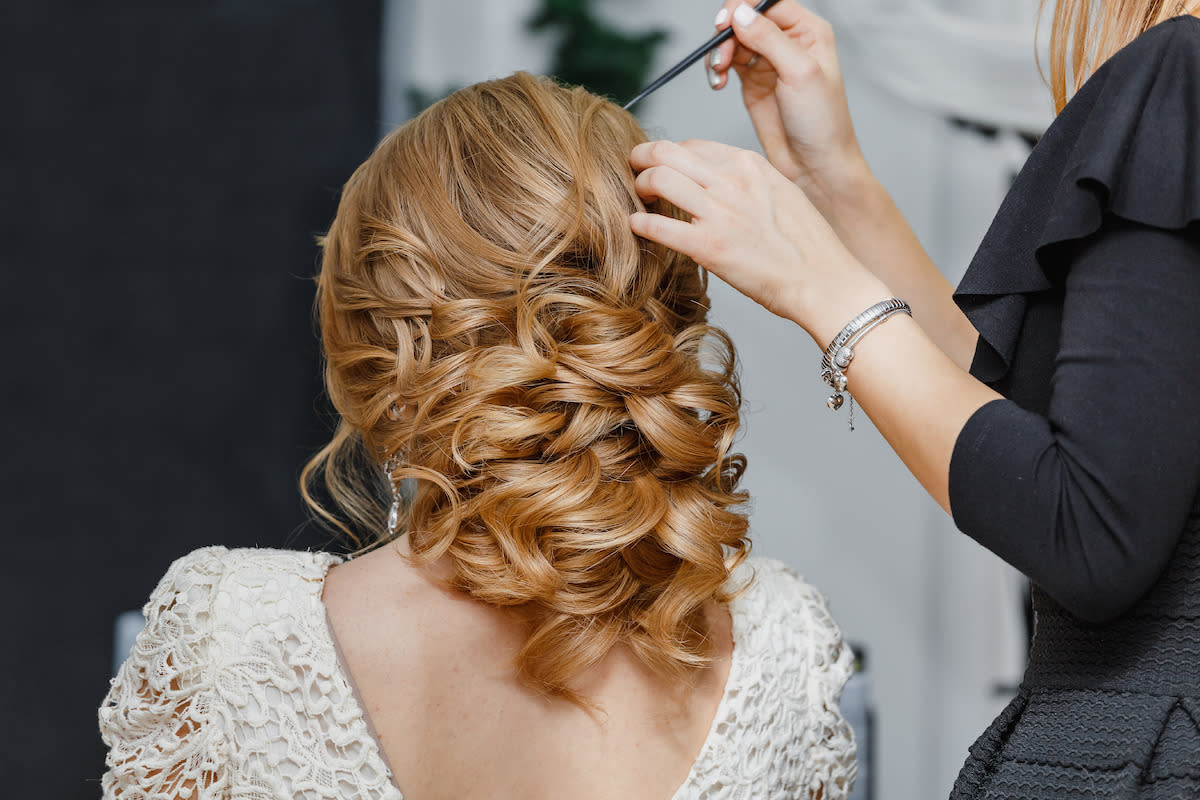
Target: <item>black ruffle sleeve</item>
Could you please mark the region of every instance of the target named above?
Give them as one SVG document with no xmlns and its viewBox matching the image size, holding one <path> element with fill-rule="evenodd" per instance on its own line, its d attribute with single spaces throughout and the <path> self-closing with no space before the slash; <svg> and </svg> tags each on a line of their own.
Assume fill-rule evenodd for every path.
<svg viewBox="0 0 1200 800">
<path fill-rule="evenodd" d="M 972 373 L 986 382 L 995 381 L 1009 369 L 1024 317 L 1027 294 L 1047 290 L 1063 283 L 1065 267 L 1061 249 L 1100 230 L 1106 213 L 1151 227 L 1179 230 L 1200 219 L 1200 20 L 1190 16 L 1174 18 L 1149 30 L 1100 67 L 1049 128 L 1023 168 L 956 291 L 955 299 L 981 335 Z"/>
<path fill-rule="evenodd" d="M 1045 403 L 1020 405 L 1008 399 L 989 403 L 972 416 L 958 438 L 950 465 L 950 501 L 957 526 L 1021 570 L 1076 616 L 1099 623 L 1126 612 L 1153 584 L 1170 557 L 1200 487 L 1200 236 L 1194 223 L 1200 219 L 1200 20 L 1183 16 L 1149 30 L 1102 66 L 1059 115 L 1024 167 L 954 297 L 981 335 L 972 372 L 983 381 L 1010 386 L 1017 375 L 1046 375 Z M 1051 363 L 1043 370 L 1014 369 L 1014 359 L 1042 352 Z M 1061 315 L 1027 316 L 1033 302 L 1044 311 L 1047 297 L 1061 298 Z M 1029 339 L 1040 337 L 1048 345 L 1031 348 Z M 1022 387 L 1022 398 L 1038 395 Z"/>
</svg>

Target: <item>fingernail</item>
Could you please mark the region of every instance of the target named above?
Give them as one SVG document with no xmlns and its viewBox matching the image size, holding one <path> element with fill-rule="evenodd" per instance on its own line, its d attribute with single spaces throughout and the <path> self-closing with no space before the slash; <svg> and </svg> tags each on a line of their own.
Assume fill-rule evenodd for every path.
<svg viewBox="0 0 1200 800">
<path fill-rule="evenodd" d="M 706 67 L 707 78 L 711 89 L 718 89 L 720 82 L 720 76 L 711 69 L 711 67 Z"/>
<path fill-rule="evenodd" d="M 714 22 L 714 26 L 719 27 L 725 24 L 729 18 L 729 12 L 727 8 L 723 7 L 717 12 Z"/>
<path fill-rule="evenodd" d="M 704 65 L 707 80 L 711 88 L 716 89 L 719 83 L 719 77 L 713 68 L 713 64 L 717 59 L 715 50 L 709 53 L 705 60 Z"/>
<path fill-rule="evenodd" d="M 740 26 L 747 26 L 754 22 L 758 15 L 751 6 L 741 2 L 735 9 L 733 13 L 733 20 Z"/>
<path fill-rule="evenodd" d="M 709 62 L 713 68 L 719 67 L 722 62 L 722 57 L 719 49 L 714 49 L 709 51 Z"/>
</svg>

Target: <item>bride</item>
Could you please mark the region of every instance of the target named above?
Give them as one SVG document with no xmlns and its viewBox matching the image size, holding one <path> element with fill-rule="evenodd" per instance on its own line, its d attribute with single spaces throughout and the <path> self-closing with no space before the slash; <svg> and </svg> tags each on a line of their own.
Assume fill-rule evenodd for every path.
<svg viewBox="0 0 1200 800">
<path fill-rule="evenodd" d="M 778 562 L 750 557 L 744 493 L 736 488 L 746 462 L 730 450 L 739 425 L 740 400 L 732 343 L 707 322 L 706 277 L 692 260 L 630 233 L 628 215 L 641 207 L 627 155 L 645 136 L 631 116 L 606 100 L 525 74 L 461 89 L 387 137 L 348 181 L 325 245 L 317 296 L 329 394 L 341 417 L 337 433 L 304 470 L 304 495 L 317 514 L 358 548 L 349 561 L 327 553 L 203 548 L 175 562 L 145 606 L 148 623 L 99 712 L 109 750 L 105 798 L 390 798 L 621 798 L 847 797 L 855 774 L 853 737 L 837 706 L 852 658 L 819 593 Z"/>
</svg>

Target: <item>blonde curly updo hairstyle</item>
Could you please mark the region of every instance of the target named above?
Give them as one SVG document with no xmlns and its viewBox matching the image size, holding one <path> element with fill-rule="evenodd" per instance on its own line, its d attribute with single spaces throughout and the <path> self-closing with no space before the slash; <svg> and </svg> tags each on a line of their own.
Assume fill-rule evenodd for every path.
<svg viewBox="0 0 1200 800">
<path fill-rule="evenodd" d="M 704 272 L 689 258 L 632 235 L 627 216 L 643 206 L 635 191 L 628 152 L 646 137 L 630 113 L 585 91 L 520 73 L 460 90 L 387 136 L 347 182 L 324 248 L 316 302 L 323 339 L 328 393 L 342 419 L 334 437 L 304 469 L 305 496 L 315 513 L 361 546 L 390 539 L 385 519 L 391 489 L 381 466 L 390 456 L 400 461 L 390 480 L 416 479 L 402 510 L 402 527 L 417 562 L 445 559 L 453 568 L 452 586 L 490 605 L 518 608 L 531 626 L 515 667 L 527 685 L 581 703 L 567 683 L 622 642 L 652 669 L 684 680 L 711 661 L 712 646 L 703 610 L 709 601 L 727 602 L 726 578 L 749 551 L 743 492 L 736 490 L 746 462 L 730 450 L 739 422 L 740 395 L 733 346 L 725 333 L 705 323 L 709 305 Z M 356 533 L 376 532 L 369 543 Z"/>
</svg>

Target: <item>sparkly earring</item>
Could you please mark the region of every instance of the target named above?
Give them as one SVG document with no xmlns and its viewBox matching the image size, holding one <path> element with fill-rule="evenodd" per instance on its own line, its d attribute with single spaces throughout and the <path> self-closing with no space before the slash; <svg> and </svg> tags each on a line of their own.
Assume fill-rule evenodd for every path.
<svg viewBox="0 0 1200 800">
<path fill-rule="evenodd" d="M 386 459 L 384 466 L 385 475 L 392 494 L 392 501 L 387 520 L 388 533 L 394 536 L 399 528 L 401 496 L 399 486 L 396 481 L 393 474 L 400 464 L 401 459 L 399 453 L 394 453 Z"/>
</svg>

